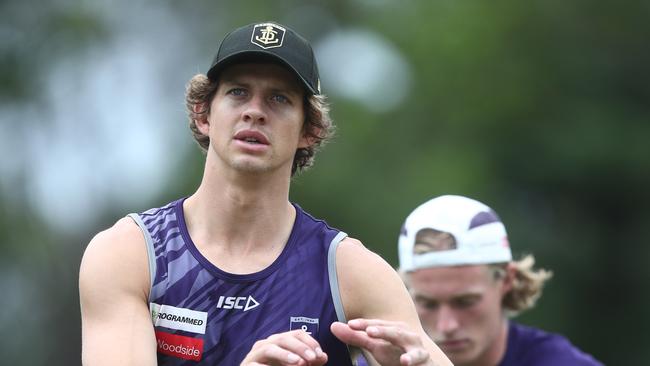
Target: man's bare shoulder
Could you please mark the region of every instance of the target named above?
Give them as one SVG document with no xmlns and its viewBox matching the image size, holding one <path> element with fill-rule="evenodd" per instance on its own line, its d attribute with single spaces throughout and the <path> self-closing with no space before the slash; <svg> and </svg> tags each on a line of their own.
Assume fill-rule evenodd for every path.
<svg viewBox="0 0 650 366">
<path fill-rule="evenodd" d="M 341 241 L 337 250 L 336 260 L 339 270 L 347 271 L 348 267 L 353 273 L 355 268 L 358 270 L 360 266 L 371 271 L 386 272 L 393 272 L 392 268 L 381 256 L 364 246 L 362 242 L 356 239 L 348 237 Z M 356 274 L 361 275 L 361 273 Z"/>
<path fill-rule="evenodd" d="M 126 217 L 119 220 L 111 227 L 98 233 L 87 246 L 82 259 L 80 271 L 80 285 L 81 289 L 103 288 L 108 291 L 113 287 L 117 290 L 135 291 L 139 293 L 148 292 L 149 282 L 149 274 L 147 253 L 143 233 L 131 218 Z"/>
<path fill-rule="evenodd" d="M 87 261 L 94 262 L 122 262 L 134 256 L 138 257 L 146 253 L 146 249 L 142 232 L 135 222 L 131 218 L 125 217 L 116 222 L 113 226 L 96 234 L 87 247 L 83 256 L 82 265 Z"/>
<path fill-rule="evenodd" d="M 337 271 L 340 288 L 347 315 L 350 319 L 358 317 L 377 317 L 392 318 L 391 313 L 390 305 L 403 305 L 408 306 L 409 298 L 404 285 L 395 270 L 379 255 L 368 249 L 358 240 L 350 238 L 341 242 L 337 251 Z"/>
<path fill-rule="evenodd" d="M 123 217 L 116 222 L 113 226 L 96 234 L 94 238 L 90 241 L 89 247 L 94 246 L 101 246 L 110 243 L 115 243 L 140 241 L 144 240 L 141 230 L 137 225 L 134 220 L 128 217 Z"/>
<path fill-rule="evenodd" d="M 139 228 L 131 218 L 123 218 L 110 228 L 99 233 L 90 241 L 82 258 L 79 279 L 79 289 L 82 324 L 82 360 L 84 365 L 155 365 L 156 346 L 154 331 L 151 321 L 148 299 L 150 285 L 147 252 L 143 235 Z"/>
</svg>

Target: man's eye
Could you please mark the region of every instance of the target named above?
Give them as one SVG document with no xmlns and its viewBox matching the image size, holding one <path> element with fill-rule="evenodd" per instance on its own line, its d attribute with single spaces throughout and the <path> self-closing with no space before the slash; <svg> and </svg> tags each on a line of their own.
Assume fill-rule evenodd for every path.
<svg viewBox="0 0 650 366">
<path fill-rule="evenodd" d="M 416 302 L 417 306 L 423 309 L 430 310 L 434 310 L 438 308 L 438 303 L 433 301 L 421 300 L 417 300 Z"/>
<path fill-rule="evenodd" d="M 274 95 L 271 99 L 279 103 L 288 103 L 289 101 L 289 100 L 286 96 L 278 94 Z"/>
<path fill-rule="evenodd" d="M 229 90 L 228 93 L 229 94 L 236 96 L 240 96 L 245 95 L 245 90 L 241 88 L 233 88 Z"/>
<path fill-rule="evenodd" d="M 475 297 L 469 297 L 467 298 L 463 298 L 455 300 L 454 303 L 455 307 L 460 308 L 468 308 L 472 306 L 478 302 L 479 298 Z"/>
</svg>

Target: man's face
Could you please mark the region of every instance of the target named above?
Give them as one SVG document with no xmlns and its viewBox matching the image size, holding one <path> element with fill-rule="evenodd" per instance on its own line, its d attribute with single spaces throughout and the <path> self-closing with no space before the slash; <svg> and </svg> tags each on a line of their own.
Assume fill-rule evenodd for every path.
<svg viewBox="0 0 650 366">
<path fill-rule="evenodd" d="M 210 141 L 210 153 L 216 153 L 218 164 L 223 164 L 236 170 L 251 173 L 262 173 L 284 168 L 290 170 L 296 148 L 309 146 L 302 132 L 304 117 L 304 90 L 294 75 L 285 68 L 275 64 L 248 63 L 234 65 L 227 68 L 220 75 L 218 89 L 211 103 L 208 122 Z"/>
<path fill-rule="evenodd" d="M 423 327 L 436 343 L 455 365 L 484 365 L 490 355 L 499 352 L 499 338 L 504 323 L 501 301 L 506 290 L 503 279 L 496 280 L 486 265 L 447 267 L 422 269 L 407 274 L 408 285 L 416 306 Z"/>
</svg>

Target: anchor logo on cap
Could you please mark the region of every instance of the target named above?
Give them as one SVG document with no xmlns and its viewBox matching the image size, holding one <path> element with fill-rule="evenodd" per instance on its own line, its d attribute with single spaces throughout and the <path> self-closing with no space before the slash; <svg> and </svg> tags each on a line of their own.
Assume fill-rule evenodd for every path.
<svg viewBox="0 0 650 366">
<path fill-rule="evenodd" d="M 264 49 L 274 48 L 277 47 L 281 47 L 282 45 L 286 29 L 272 23 L 262 23 L 254 26 L 252 35 L 251 40 L 252 43 Z"/>
</svg>

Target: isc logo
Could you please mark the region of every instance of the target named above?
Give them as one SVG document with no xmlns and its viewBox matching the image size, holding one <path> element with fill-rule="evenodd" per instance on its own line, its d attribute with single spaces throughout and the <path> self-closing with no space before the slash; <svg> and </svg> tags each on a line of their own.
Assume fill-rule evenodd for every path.
<svg viewBox="0 0 650 366">
<path fill-rule="evenodd" d="M 235 309 L 239 310 L 248 311 L 260 305 L 253 297 L 249 295 L 248 297 L 240 297 L 220 296 L 217 304 L 217 308 L 224 309 Z"/>
</svg>

